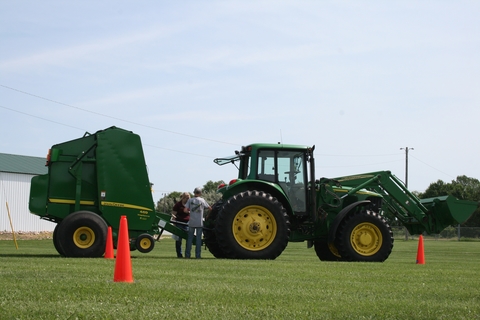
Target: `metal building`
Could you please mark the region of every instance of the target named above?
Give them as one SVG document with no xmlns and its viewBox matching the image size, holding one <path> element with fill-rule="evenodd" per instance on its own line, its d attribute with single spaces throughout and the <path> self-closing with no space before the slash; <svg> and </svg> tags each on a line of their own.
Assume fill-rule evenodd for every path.
<svg viewBox="0 0 480 320">
<path fill-rule="evenodd" d="M 42 220 L 37 216 L 30 213 L 28 207 L 31 177 L 47 173 L 48 169 L 45 165 L 45 158 L 0 153 L 0 231 L 12 232 L 10 219 L 15 232 L 30 232 L 53 231 L 56 224 L 46 220 Z"/>
</svg>

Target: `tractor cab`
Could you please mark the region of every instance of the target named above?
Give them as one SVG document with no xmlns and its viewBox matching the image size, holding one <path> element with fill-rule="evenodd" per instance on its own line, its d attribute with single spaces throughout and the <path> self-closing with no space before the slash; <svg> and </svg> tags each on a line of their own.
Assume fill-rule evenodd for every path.
<svg viewBox="0 0 480 320">
<path fill-rule="evenodd" d="M 255 174 L 258 180 L 270 181 L 279 185 L 283 190 L 289 199 L 295 213 L 302 213 L 306 212 L 307 189 L 306 182 L 308 179 L 305 153 L 294 150 L 276 150 L 260 149 L 258 153 L 257 161 L 258 163 Z"/>
<path fill-rule="evenodd" d="M 309 190 L 313 189 L 308 185 L 314 180 L 313 147 L 301 146 L 294 146 L 279 144 L 253 144 L 246 147 L 242 147 L 241 151 L 236 151 L 234 156 L 215 159 L 215 163 L 220 165 L 239 162 L 239 172 L 238 179 L 245 180 L 259 180 L 278 185 L 282 189 L 290 204 L 295 216 L 301 216 L 308 215 L 309 209 L 309 203 L 312 203 L 314 197 L 309 196 Z"/>
</svg>

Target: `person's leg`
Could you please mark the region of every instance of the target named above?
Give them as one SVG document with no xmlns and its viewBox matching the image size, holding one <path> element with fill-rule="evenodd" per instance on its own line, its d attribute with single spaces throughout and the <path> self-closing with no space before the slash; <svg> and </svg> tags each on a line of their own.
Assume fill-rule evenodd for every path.
<svg viewBox="0 0 480 320">
<path fill-rule="evenodd" d="M 180 258 L 182 257 L 181 244 L 182 246 L 182 240 L 181 238 L 175 242 L 177 243 L 175 244 L 176 248 L 177 257 Z"/>
<path fill-rule="evenodd" d="M 196 229 L 191 227 L 189 228 L 188 229 L 188 237 L 185 252 L 185 258 L 190 258 L 192 244 L 193 240 L 193 235 L 195 230 Z"/>
<path fill-rule="evenodd" d="M 195 254 L 196 258 L 201 258 L 202 237 L 203 230 L 200 226 L 200 228 L 196 228 L 196 245 Z"/>
<path fill-rule="evenodd" d="M 188 234 L 188 226 L 184 225 L 181 225 L 180 228 L 184 230 L 186 233 L 187 231 L 187 236 Z M 185 249 L 186 251 L 186 247 L 187 239 L 189 238 L 185 239 Z M 181 252 L 181 247 L 180 250 Z M 185 255 L 185 252 L 184 253 Z"/>
</svg>

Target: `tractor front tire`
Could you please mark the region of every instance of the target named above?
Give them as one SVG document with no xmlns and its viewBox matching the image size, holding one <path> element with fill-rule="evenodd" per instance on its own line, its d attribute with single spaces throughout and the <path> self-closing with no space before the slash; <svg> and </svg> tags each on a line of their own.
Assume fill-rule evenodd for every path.
<svg viewBox="0 0 480 320">
<path fill-rule="evenodd" d="M 67 216 L 58 227 L 57 234 L 58 240 L 62 249 L 63 249 L 65 257 L 102 257 L 105 251 L 108 227 L 105 221 L 98 215 L 92 212 L 86 211 L 78 211 Z"/>
<path fill-rule="evenodd" d="M 230 198 L 219 212 L 215 228 L 217 241 L 227 258 L 234 259 L 274 259 L 280 255 L 286 247 L 288 243 L 289 231 L 289 221 L 284 207 L 278 200 L 269 194 L 261 191 L 255 191 L 242 192 Z"/>
<path fill-rule="evenodd" d="M 347 215 L 340 225 L 337 231 L 336 246 L 341 256 L 347 261 L 382 262 L 387 259 L 391 252 L 393 247 L 393 233 L 387 221 L 376 212 L 369 210 L 363 210 L 359 212 Z"/>
</svg>

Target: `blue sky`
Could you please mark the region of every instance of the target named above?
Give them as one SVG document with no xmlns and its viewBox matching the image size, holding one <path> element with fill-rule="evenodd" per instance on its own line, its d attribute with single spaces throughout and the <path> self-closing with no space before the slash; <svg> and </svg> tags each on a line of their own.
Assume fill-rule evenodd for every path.
<svg viewBox="0 0 480 320">
<path fill-rule="evenodd" d="M 477 126 L 480 118 L 480 2 L 472 1 L 140 1 L 2 1 L 0 10 L 0 152 L 43 157 L 51 145 L 80 137 L 87 131 L 92 133 L 111 126 L 117 126 L 138 133 L 142 138 L 155 200 L 172 191 L 190 191 L 210 180 L 229 180 L 237 176 L 234 166 L 219 167 L 212 162 L 214 158 L 232 154 L 243 145 L 258 142 L 316 145 L 316 177 L 333 177 L 388 169 L 403 180 L 405 176 L 405 147 L 415 148 L 409 152 L 409 189 L 421 191 L 437 180 L 451 181 L 459 175 L 480 178 Z"/>
</svg>

